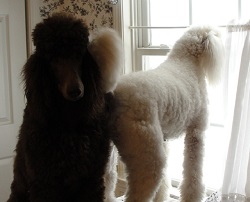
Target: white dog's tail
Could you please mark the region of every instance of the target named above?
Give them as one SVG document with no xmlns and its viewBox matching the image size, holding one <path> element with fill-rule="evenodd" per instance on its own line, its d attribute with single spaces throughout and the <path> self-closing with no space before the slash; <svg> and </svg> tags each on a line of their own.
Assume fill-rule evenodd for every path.
<svg viewBox="0 0 250 202">
<path fill-rule="evenodd" d="M 102 84 L 106 92 L 109 92 L 114 90 L 120 77 L 122 73 L 123 62 L 123 50 L 122 43 L 121 39 L 116 31 L 110 28 L 102 28 L 92 35 L 90 39 L 90 43 L 88 49 L 100 68 L 101 73 L 103 78 L 103 82 Z"/>
<path fill-rule="evenodd" d="M 177 41 L 174 47 L 178 53 L 183 52 L 186 56 L 191 54 L 195 58 L 197 59 L 200 65 L 204 69 L 207 78 L 210 84 L 217 84 L 220 80 L 222 68 L 224 65 L 224 47 L 220 32 L 216 28 L 208 26 L 194 26 L 187 30 L 185 34 Z"/>
</svg>

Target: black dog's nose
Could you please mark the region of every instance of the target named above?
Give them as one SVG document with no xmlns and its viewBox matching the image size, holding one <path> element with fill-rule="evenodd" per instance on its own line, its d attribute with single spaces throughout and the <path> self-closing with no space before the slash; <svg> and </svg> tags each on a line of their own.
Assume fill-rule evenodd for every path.
<svg viewBox="0 0 250 202">
<path fill-rule="evenodd" d="M 82 93 L 81 89 L 77 88 L 73 88 L 69 90 L 67 94 L 68 94 L 69 98 L 72 100 L 77 100 L 81 98 L 82 97 Z"/>
</svg>

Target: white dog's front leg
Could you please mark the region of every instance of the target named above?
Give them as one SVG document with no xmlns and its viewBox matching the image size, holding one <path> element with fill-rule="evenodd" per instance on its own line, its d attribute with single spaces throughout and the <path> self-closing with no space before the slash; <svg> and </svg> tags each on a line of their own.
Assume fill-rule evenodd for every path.
<svg viewBox="0 0 250 202">
<path fill-rule="evenodd" d="M 203 130 L 194 128 L 189 128 L 186 133 L 185 142 L 184 157 L 183 170 L 184 168 L 183 175 L 183 181 L 180 187 L 181 195 L 181 202 L 201 202 L 204 195 L 204 186 L 202 183 L 202 179 L 203 173 L 202 175 L 203 157 L 204 142 L 203 138 L 204 138 Z"/>
</svg>

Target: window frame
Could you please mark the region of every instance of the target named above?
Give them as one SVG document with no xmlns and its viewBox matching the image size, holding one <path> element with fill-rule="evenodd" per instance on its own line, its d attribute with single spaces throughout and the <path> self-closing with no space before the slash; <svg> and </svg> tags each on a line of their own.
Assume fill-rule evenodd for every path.
<svg viewBox="0 0 250 202">
<path fill-rule="evenodd" d="M 151 29 L 149 21 L 150 16 L 146 16 L 145 12 L 148 12 L 150 7 L 149 2 L 148 0 L 130 0 L 131 8 L 131 24 L 129 27 L 130 31 L 131 29 L 132 40 L 132 47 L 134 55 L 135 55 L 133 59 L 133 70 L 136 71 L 145 70 L 143 63 L 143 56 L 146 55 L 152 56 L 157 55 L 166 56 L 167 54 L 170 50 L 171 49 L 162 47 L 164 48 L 155 47 L 151 46 Z M 140 39 L 142 40 L 137 40 Z"/>
</svg>

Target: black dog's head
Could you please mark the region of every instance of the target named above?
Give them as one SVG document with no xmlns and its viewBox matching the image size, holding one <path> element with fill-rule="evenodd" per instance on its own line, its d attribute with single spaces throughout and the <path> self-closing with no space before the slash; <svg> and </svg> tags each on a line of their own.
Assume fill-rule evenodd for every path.
<svg viewBox="0 0 250 202">
<path fill-rule="evenodd" d="M 82 80 L 82 65 L 84 56 L 87 54 L 87 49 L 89 42 L 89 34 L 88 29 L 84 22 L 80 19 L 75 18 L 71 15 L 64 13 L 56 13 L 42 22 L 36 25 L 33 34 L 33 41 L 36 48 L 36 54 L 46 62 L 50 69 L 50 73 L 53 73 L 57 82 L 58 88 L 62 94 L 65 99 L 72 101 L 78 100 L 83 96 L 84 92 L 84 86 Z"/>
<path fill-rule="evenodd" d="M 37 54 L 41 54 L 48 59 L 58 58 L 81 57 L 85 52 L 89 43 L 89 35 L 88 28 L 82 20 L 78 19 L 71 15 L 66 13 L 56 13 L 51 16 L 43 20 L 43 22 L 37 24 L 32 34 L 33 38 L 33 42 L 36 49 Z"/>
<path fill-rule="evenodd" d="M 114 89 L 121 72 L 122 50 L 121 42 L 120 38 L 114 30 L 108 28 L 96 33 L 93 37 L 89 37 L 88 29 L 84 21 L 66 13 L 56 13 L 41 22 L 37 24 L 33 32 L 33 41 L 36 49 L 30 57 L 24 67 L 22 73 L 25 86 L 25 93 L 28 102 L 36 103 L 38 102 L 47 106 L 56 105 L 56 102 L 73 101 L 82 100 L 86 104 L 94 106 L 94 103 L 101 99 L 104 94 Z"/>
</svg>

